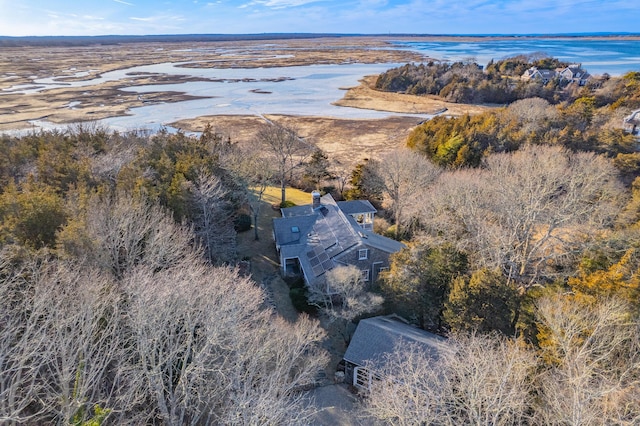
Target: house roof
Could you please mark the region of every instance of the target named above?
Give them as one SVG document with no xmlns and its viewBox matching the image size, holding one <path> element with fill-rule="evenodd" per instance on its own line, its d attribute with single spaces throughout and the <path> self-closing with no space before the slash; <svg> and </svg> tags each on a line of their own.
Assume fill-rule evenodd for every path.
<svg viewBox="0 0 640 426">
<path fill-rule="evenodd" d="M 360 321 L 343 358 L 347 361 L 360 366 L 367 364 L 375 370 L 382 368 L 385 361 L 385 356 L 392 353 L 398 345 L 415 344 L 420 345 L 431 357 L 437 357 L 439 352 L 445 347 L 446 339 L 405 323 L 391 316 L 378 316 Z"/>
<path fill-rule="evenodd" d="M 283 259 L 298 257 L 302 269 L 308 282 L 311 282 L 336 266 L 336 262 L 340 256 L 357 247 L 362 248 L 369 246 L 391 253 L 398 251 L 405 246 L 402 243 L 377 235 L 360 227 L 353 217 L 343 212 L 331 195 L 327 194 L 321 198 L 319 208 L 313 209 L 311 204 L 281 209 L 283 217 L 274 219 L 273 223 L 275 240 Z M 369 202 L 350 205 L 349 207 L 374 209 Z"/>
<path fill-rule="evenodd" d="M 556 73 L 555 70 L 545 69 L 538 69 L 538 71 L 543 79 L 552 79 L 556 77 Z"/>
<path fill-rule="evenodd" d="M 346 214 L 350 215 L 354 214 L 373 213 L 378 212 L 368 200 L 352 200 L 350 201 L 341 201 L 337 202 L 338 207 Z"/>
<path fill-rule="evenodd" d="M 305 240 L 302 237 L 310 232 L 316 220 L 315 216 L 309 215 L 305 216 L 289 217 L 286 221 L 274 221 L 274 230 L 276 241 L 281 246 L 289 244 L 298 244 Z"/>
<path fill-rule="evenodd" d="M 287 208 L 282 209 L 283 217 L 274 219 L 274 234 L 278 245 L 284 257 L 298 257 L 301 266 L 308 280 L 312 280 L 322 275 L 335 267 L 333 258 L 342 253 L 351 247 L 357 245 L 361 238 L 348 219 L 340 210 L 330 194 L 321 197 L 321 206 L 314 210 L 310 205 Z M 297 225 L 300 232 L 296 233 L 291 229 Z"/>
<path fill-rule="evenodd" d="M 374 232 L 363 230 L 364 237 L 363 244 L 374 247 L 379 249 L 388 253 L 395 253 L 406 247 L 403 243 L 374 233 Z"/>
<path fill-rule="evenodd" d="M 559 68 L 555 71 L 564 78 L 570 80 L 576 80 L 585 81 L 591 78 L 591 75 L 585 70 L 581 66 L 581 64 L 571 64 L 564 68 Z"/>
<path fill-rule="evenodd" d="M 529 79 L 538 77 L 542 79 L 546 79 L 548 80 L 553 79 L 556 75 L 556 71 L 548 69 L 539 69 L 536 67 L 532 67 L 527 69 L 521 77 L 525 79 Z"/>
<path fill-rule="evenodd" d="M 635 110 L 637 111 L 634 111 L 628 116 L 624 118 L 624 122 L 628 124 L 636 125 L 640 124 L 640 110 Z"/>
<path fill-rule="evenodd" d="M 525 71 L 522 76 L 524 78 L 530 78 L 537 72 L 537 68 L 536 67 L 532 67 L 526 70 Z"/>
</svg>

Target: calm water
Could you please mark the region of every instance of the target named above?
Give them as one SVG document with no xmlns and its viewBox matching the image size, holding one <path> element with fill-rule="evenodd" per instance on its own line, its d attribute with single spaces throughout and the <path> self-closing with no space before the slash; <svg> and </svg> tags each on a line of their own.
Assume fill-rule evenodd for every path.
<svg viewBox="0 0 640 426">
<path fill-rule="evenodd" d="M 393 43 L 399 48 L 418 51 L 435 59 L 455 61 L 465 59 L 474 58 L 478 63 L 485 65 L 492 59 L 496 60 L 520 54 L 528 54 L 540 52 L 566 62 L 577 63 L 582 63 L 583 67 L 593 75 L 608 73 L 612 75 L 621 75 L 629 71 L 640 71 L 640 41 L 622 40 L 551 39 L 527 39 L 496 40 L 472 42 L 441 41 L 433 42 L 415 42 L 397 41 Z"/>
<path fill-rule="evenodd" d="M 362 109 L 335 106 L 331 104 L 343 97 L 345 88 L 356 86 L 363 76 L 378 74 L 400 64 L 363 64 L 321 65 L 269 68 L 200 69 L 179 67 L 178 64 L 165 63 L 156 65 L 140 66 L 106 73 L 92 80 L 69 82 L 63 82 L 50 78 L 36 80 L 33 85 L 15 86 L 4 91 L 11 93 L 33 93 L 61 87 L 84 87 L 111 81 L 125 81 L 137 73 L 157 73 L 171 75 L 185 75 L 216 80 L 173 84 L 134 86 L 122 90 L 138 93 L 143 97 L 146 92 L 176 91 L 205 98 L 174 103 L 152 104 L 131 109 L 128 116 L 104 119 L 98 122 L 118 131 L 138 129 L 156 130 L 178 120 L 207 115 L 247 115 L 278 114 L 308 116 L 321 116 L 356 119 L 377 119 L 399 114 Z M 33 126 L 44 129 L 67 128 L 44 121 L 33 121 Z M 424 114 L 415 114 L 417 121 L 431 117 Z M 81 103 L 74 102 L 68 107 L 81 108 Z M 26 133 L 19 131 L 12 133 Z"/>
</svg>

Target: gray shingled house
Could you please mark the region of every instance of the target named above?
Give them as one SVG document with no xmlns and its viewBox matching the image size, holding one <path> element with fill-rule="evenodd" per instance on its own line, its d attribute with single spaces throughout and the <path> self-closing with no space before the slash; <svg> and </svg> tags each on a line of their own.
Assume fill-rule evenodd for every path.
<svg viewBox="0 0 640 426">
<path fill-rule="evenodd" d="M 362 271 L 363 279 L 367 282 L 375 282 L 379 273 L 389 267 L 389 255 L 403 249 L 403 243 L 373 233 L 373 220 L 376 210 L 369 202 L 363 200 L 336 202 L 330 194 L 321 197 L 319 193 L 312 192 L 312 204 L 281 209 L 282 217 L 273 219 L 274 238 L 279 255 L 283 275 L 302 274 L 306 282 L 310 284 L 321 278 L 326 272 L 340 265 L 353 265 Z"/>
<path fill-rule="evenodd" d="M 446 348 L 446 339 L 408 324 L 395 315 L 390 316 L 381 316 L 365 319 L 360 321 L 343 358 L 345 363 L 345 381 L 361 389 L 369 390 L 372 383 L 378 373 L 384 369 L 385 357 L 393 352 L 398 346 L 414 344 L 420 346 L 429 356 L 437 357 L 439 352 Z"/>
<path fill-rule="evenodd" d="M 591 75 L 585 70 L 581 66 L 581 64 L 570 64 L 569 66 L 563 69 L 557 70 L 558 76 L 562 79 L 570 81 L 576 83 L 580 86 L 584 86 L 591 79 Z"/>
<path fill-rule="evenodd" d="M 525 81 L 534 80 L 538 80 L 545 84 L 546 84 L 553 79 L 556 78 L 557 74 L 555 70 L 543 69 L 539 69 L 536 67 L 532 67 L 527 69 L 521 77 L 521 79 Z"/>
</svg>

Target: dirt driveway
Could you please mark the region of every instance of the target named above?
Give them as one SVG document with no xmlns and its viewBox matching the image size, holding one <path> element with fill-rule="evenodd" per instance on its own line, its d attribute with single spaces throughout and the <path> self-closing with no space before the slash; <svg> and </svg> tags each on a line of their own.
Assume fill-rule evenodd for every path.
<svg viewBox="0 0 640 426">
<path fill-rule="evenodd" d="M 286 283 L 281 279 L 279 271 L 279 262 L 272 233 L 272 219 L 281 215 L 279 209 L 271 207 L 273 200 L 268 196 L 261 207 L 258 222 L 258 230 L 259 240 L 255 240 L 253 230 L 239 233 L 237 237 L 237 250 L 240 259 L 250 260 L 250 271 L 253 279 L 266 290 L 269 298 L 279 314 L 289 321 L 293 322 L 297 320 L 298 314 L 291 302 L 289 295 L 289 289 Z M 290 189 L 289 192 L 295 191 Z"/>
<path fill-rule="evenodd" d="M 309 393 L 310 403 L 317 411 L 315 415 L 310 419 L 309 425 L 316 426 L 363 426 L 372 424 L 372 419 L 368 419 L 362 416 L 361 411 L 358 406 L 358 397 L 351 392 L 346 384 L 332 384 L 313 389 Z"/>
</svg>

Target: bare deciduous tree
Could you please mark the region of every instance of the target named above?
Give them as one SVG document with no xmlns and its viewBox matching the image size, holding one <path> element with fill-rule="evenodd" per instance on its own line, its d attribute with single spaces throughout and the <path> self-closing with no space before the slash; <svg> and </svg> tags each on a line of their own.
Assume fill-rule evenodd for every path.
<svg viewBox="0 0 640 426">
<path fill-rule="evenodd" d="M 109 276 L 101 272 L 83 269 L 78 265 L 54 261 L 38 265 L 32 263 L 23 272 L 19 288 L 6 281 L 0 285 L 15 307 L 19 306 L 19 311 L 4 310 L 7 322 L 0 326 L 0 339 L 3 343 L 0 378 L 0 419 L 13 422 L 55 422 L 67 424 L 92 418 L 94 406 L 112 407 L 118 392 L 122 390 L 115 379 L 113 368 L 124 352 L 124 343 L 121 328 L 120 300 Z M 12 325 L 13 332 L 4 325 Z"/>
<path fill-rule="evenodd" d="M 341 321 L 343 326 L 343 338 L 348 342 L 348 324 L 354 319 L 364 314 L 376 311 L 380 308 L 384 300 L 381 296 L 369 291 L 360 271 L 357 267 L 351 265 L 347 266 L 339 266 L 327 272 L 324 280 L 317 280 L 309 286 L 309 302 L 320 308 L 328 317 L 332 321 Z"/>
<path fill-rule="evenodd" d="M 396 239 L 402 234 L 401 229 L 411 223 L 418 216 L 420 203 L 425 201 L 423 195 L 429 191 L 429 187 L 435 182 L 441 171 L 438 167 L 421 154 L 405 149 L 399 149 L 387 154 L 384 159 L 376 163 L 376 175 L 380 177 L 381 191 L 384 197 L 383 201 L 386 207 L 393 213 L 396 227 L 395 232 Z"/>
<path fill-rule="evenodd" d="M 508 106 L 507 112 L 514 116 L 522 127 L 522 131 L 526 133 L 536 132 L 541 129 L 546 122 L 556 120 L 560 115 L 556 107 L 552 105 L 545 99 L 535 97 L 518 100 Z"/>
<path fill-rule="evenodd" d="M 30 299 L 33 290 L 29 283 L 33 271 L 37 267 L 31 262 L 20 263 L 15 261 L 14 256 L 10 247 L 4 247 L 0 253 L 0 412 L 0 423 L 24 423 L 37 421 L 39 413 L 29 407 L 41 390 L 42 384 L 36 374 L 43 356 L 40 352 L 40 345 L 29 342 L 32 338 L 37 342 L 38 326 L 31 319 L 29 313 Z"/>
<path fill-rule="evenodd" d="M 157 273 L 142 268 L 130 276 L 125 285 L 132 289 L 131 322 L 136 361 L 130 374 L 144 379 L 135 381 L 140 388 L 131 390 L 133 396 L 138 393 L 150 395 L 160 417 L 170 424 L 229 423 L 255 424 L 253 419 L 262 419 L 259 423 L 281 423 L 308 414 L 302 410 L 300 392 L 303 386 L 311 384 L 316 373 L 326 360 L 316 345 L 323 336 L 316 323 L 305 319 L 294 325 L 272 317 L 271 313 L 260 308 L 265 295 L 248 279 L 239 277 L 235 271 L 227 268 L 214 269 L 190 264 Z"/>
<path fill-rule="evenodd" d="M 553 273 L 550 264 L 572 257 L 591 238 L 611 221 L 617 211 L 616 200 L 622 192 L 613 167 L 607 159 L 590 153 L 572 153 L 556 147 L 526 147 L 514 153 L 488 156 L 484 170 L 464 170 L 445 173 L 429 195 L 431 201 L 423 204 L 425 221 L 434 235 L 454 242 L 458 248 L 473 254 L 478 266 L 492 268 L 501 267 L 507 276 L 527 285 L 540 277 L 551 278 Z"/>
<path fill-rule="evenodd" d="M 96 256 L 81 263 L 44 258 L 32 263 L 0 252 L 0 420 L 8 422 L 56 423 L 64 424 L 79 423 L 106 417 L 111 423 L 222 424 L 301 424 L 312 409 L 303 400 L 303 389 L 313 384 L 315 376 L 327 359 L 319 344 L 325 335 L 316 322 L 304 317 L 293 325 L 262 308 L 264 292 L 249 279 L 240 277 L 235 269 L 209 266 L 190 245 L 194 237 L 154 206 L 124 198 L 115 203 L 96 204 L 87 216 L 89 232 L 95 240 Z"/>
<path fill-rule="evenodd" d="M 111 271 L 117 278 L 121 278 L 136 266 L 143 264 L 156 269 L 167 268 L 186 259 L 191 259 L 197 256 L 191 245 L 193 234 L 188 230 L 175 224 L 172 218 L 166 214 L 160 206 L 154 203 L 137 199 L 130 195 L 122 194 L 102 200 L 95 199 L 88 212 L 86 225 L 88 234 L 93 241 L 94 246 L 91 255 L 100 266 Z"/>
<path fill-rule="evenodd" d="M 530 352 L 513 341 L 495 336 L 472 335 L 451 339 L 443 344 L 437 354 L 424 352 L 424 348 L 407 346 L 400 347 L 389 356 L 384 370 L 377 373 L 382 380 L 375 382 L 371 393 L 364 403 L 367 412 L 388 424 L 408 425 L 425 424 L 460 425 L 504 425 L 523 424 L 529 418 L 533 402 L 530 374 L 536 366 L 535 357 Z"/>
<path fill-rule="evenodd" d="M 310 146 L 303 141 L 296 133 L 293 129 L 274 123 L 269 123 L 264 125 L 258 132 L 257 137 L 259 143 L 268 153 L 272 155 L 276 163 L 277 177 L 280 182 L 281 190 L 281 201 L 283 204 L 286 200 L 286 184 L 288 176 L 293 170 L 301 165 L 312 150 Z"/>
<path fill-rule="evenodd" d="M 640 337 L 638 324 L 629 317 L 628 307 L 618 300 L 606 300 L 594 305 L 587 305 L 569 297 L 557 296 L 540 300 L 537 304 L 537 315 L 539 319 L 543 349 L 542 353 L 551 365 L 540 379 L 542 401 L 539 413 L 546 424 L 572 425 L 621 424 L 637 424 L 640 420 L 640 408 L 637 403 L 640 397 Z"/>
<path fill-rule="evenodd" d="M 194 219 L 194 231 L 205 250 L 206 257 L 211 264 L 220 263 L 231 260 L 235 257 L 235 248 L 236 234 L 234 229 L 230 211 L 224 198 L 227 194 L 219 177 L 202 170 L 194 183 L 192 190 L 196 211 Z"/>
<path fill-rule="evenodd" d="M 274 168 L 260 156 L 254 153 L 245 151 L 237 151 L 232 161 L 229 162 L 230 167 L 235 174 L 239 177 L 246 193 L 252 215 L 255 241 L 259 239 L 258 228 L 258 219 L 263 201 L 263 197 L 267 187 L 273 183 L 276 176 L 276 172 Z"/>
</svg>

